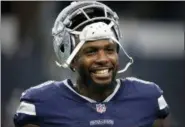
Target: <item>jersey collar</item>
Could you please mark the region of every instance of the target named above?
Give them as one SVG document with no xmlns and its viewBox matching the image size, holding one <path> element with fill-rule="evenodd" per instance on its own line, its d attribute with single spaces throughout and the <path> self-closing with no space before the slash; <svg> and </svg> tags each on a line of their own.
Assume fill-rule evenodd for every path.
<svg viewBox="0 0 185 127">
<path fill-rule="evenodd" d="M 63 80 L 65 81 L 63 82 L 66 87 L 72 92 L 81 98 L 86 100 L 87 101 L 91 103 L 96 103 L 98 102 L 88 97 L 82 95 L 78 93 L 74 90 L 72 86 L 73 84 L 70 80 L 71 84 L 70 86 L 70 83 L 67 81 L 70 79 L 65 79 L 67 80 Z M 115 96 L 118 91 L 120 87 L 121 82 L 120 79 L 118 79 L 116 80 L 117 84 L 116 87 L 115 86 L 114 91 L 102 102 L 108 102 Z"/>
</svg>

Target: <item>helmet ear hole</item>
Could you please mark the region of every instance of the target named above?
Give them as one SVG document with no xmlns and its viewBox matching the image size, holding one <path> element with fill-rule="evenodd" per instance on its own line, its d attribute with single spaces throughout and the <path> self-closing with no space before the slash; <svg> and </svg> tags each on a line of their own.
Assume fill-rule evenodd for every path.
<svg viewBox="0 0 185 127">
<path fill-rule="evenodd" d="M 65 52 L 64 44 L 61 44 L 60 48 L 61 52 Z"/>
</svg>

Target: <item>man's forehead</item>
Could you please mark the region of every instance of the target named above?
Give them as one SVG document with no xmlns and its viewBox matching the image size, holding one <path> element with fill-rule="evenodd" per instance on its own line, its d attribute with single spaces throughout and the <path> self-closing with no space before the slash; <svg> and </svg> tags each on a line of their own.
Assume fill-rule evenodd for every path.
<svg viewBox="0 0 185 127">
<path fill-rule="evenodd" d="M 84 48 L 93 47 L 100 47 L 109 46 L 113 46 L 117 44 L 112 41 L 107 39 L 108 40 L 100 40 L 92 41 L 88 41 L 82 46 L 83 50 Z"/>
</svg>

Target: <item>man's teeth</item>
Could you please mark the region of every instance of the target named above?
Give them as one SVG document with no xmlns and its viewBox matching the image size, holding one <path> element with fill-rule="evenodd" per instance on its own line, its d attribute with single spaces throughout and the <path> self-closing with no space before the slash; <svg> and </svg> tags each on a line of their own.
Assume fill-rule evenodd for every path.
<svg viewBox="0 0 185 127">
<path fill-rule="evenodd" d="M 97 74 L 107 74 L 109 70 L 110 69 L 104 69 L 106 70 L 100 70 L 94 72 Z"/>
</svg>

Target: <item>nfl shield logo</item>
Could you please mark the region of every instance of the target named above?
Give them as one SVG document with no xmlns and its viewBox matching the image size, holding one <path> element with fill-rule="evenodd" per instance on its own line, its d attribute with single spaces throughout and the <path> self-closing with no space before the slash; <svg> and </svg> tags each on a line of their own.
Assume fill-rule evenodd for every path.
<svg viewBox="0 0 185 127">
<path fill-rule="evenodd" d="M 105 104 L 96 104 L 96 111 L 100 113 L 104 113 L 106 111 L 106 107 Z"/>
</svg>

